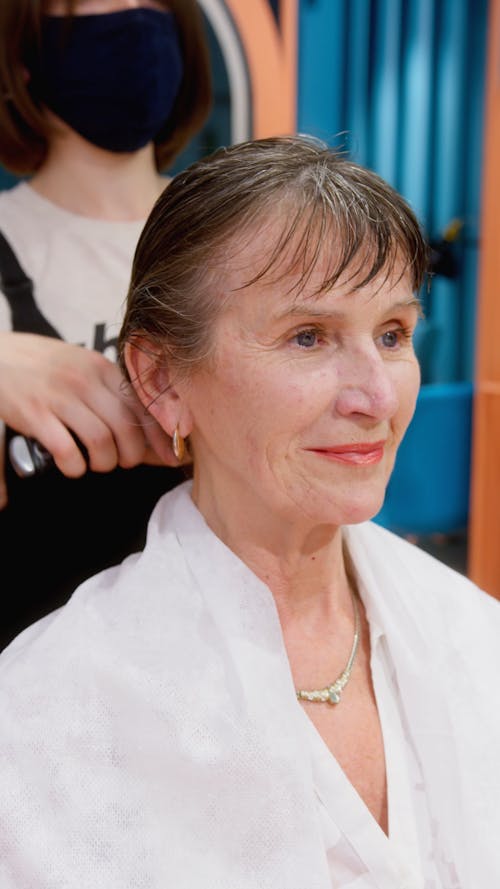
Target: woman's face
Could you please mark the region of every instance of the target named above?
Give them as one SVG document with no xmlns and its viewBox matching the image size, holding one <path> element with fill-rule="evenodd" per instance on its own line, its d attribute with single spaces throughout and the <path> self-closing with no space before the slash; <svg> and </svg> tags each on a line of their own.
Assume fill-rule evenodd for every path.
<svg viewBox="0 0 500 889">
<path fill-rule="evenodd" d="M 322 277 L 319 267 L 304 292 L 290 292 L 291 278 L 275 284 L 258 282 L 233 293 L 215 328 L 215 367 L 197 372 L 186 389 L 195 459 L 195 499 L 206 516 L 212 501 L 230 498 L 233 507 L 246 511 L 263 508 L 292 521 L 301 516 L 308 521 L 340 525 L 373 518 L 381 506 L 398 447 L 414 411 L 421 376 L 411 341 L 419 312 L 408 274 L 398 280 L 401 267 L 386 282 L 383 275 L 357 291 L 345 276 L 331 291 L 310 297 Z M 270 232 L 262 231 L 237 255 L 240 269 L 229 273 L 224 283 L 228 290 L 240 286 L 260 267 Z"/>
<path fill-rule="evenodd" d="M 163 11 L 169 6 L 160 0 L 77 0 L 74 10 L 75 15 L 90 15 L 116 12 L 136 8 L 148 8 Z M 68 4 L 67 0 L 48 0 L 45 6 L 45 13 L 49 15 L 60 16 L 65 16 L 68 11 Z"/>
</svg>

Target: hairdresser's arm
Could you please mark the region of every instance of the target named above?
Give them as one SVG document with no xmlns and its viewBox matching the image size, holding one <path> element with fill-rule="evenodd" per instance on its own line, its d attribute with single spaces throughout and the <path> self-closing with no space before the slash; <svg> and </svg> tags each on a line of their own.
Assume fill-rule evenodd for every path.
<svg viewBox="0 0 500 889">
<path fill-rule="evenodd" d="M 117 466 L 130 468 L 141 463 L 177 465 L 171 449 L 171 441 L 152 417 L 146 414 L 116 365 L 97 352 L 59 340 L 32 334 L 1 332 L 0 337 L 0 420 L 20 433 L 37 439 L 52 455 L 60 471 L 71 478 L 85 474 L 86 463 L 69 430 L 82 442 L 88 452 L 90 469 L 100 472 L 109 472 Z M 4 467 L 0 465 L 0 509 L 6 502 Z M 4 447 L 0 447 L 0 453 L 3 459 Z"/>
</svg>

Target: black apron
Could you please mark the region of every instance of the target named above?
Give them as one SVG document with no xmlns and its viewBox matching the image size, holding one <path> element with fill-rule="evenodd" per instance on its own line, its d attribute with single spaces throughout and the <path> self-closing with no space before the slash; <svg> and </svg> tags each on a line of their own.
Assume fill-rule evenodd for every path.
<svg viewBox="0 0 500 889">
<path fill-rule="evenodd" d="M 39 476 L 19 479 L 6 456 L 6 469 L 9 503 L 0 513 L 0 650 L 25 627 L 65 603 L 78 584 L 88 577 L 121 561 L 125 556 L 144 547 L 147 520 L 159 496 L 187 478 L 183 469 L 142 466 L 126 470 L 119 468 L 105 474 L 89 471 L 80 479 L 68 479 L 54 467 Z M 0 287 L 11 306 L 12 330 L 62 338 L 37 308 L 32 281 L 25 274 L 6 239 L 0 234 Z M 8 428 L 6 448 L 14 432 Z"/>
</svg>

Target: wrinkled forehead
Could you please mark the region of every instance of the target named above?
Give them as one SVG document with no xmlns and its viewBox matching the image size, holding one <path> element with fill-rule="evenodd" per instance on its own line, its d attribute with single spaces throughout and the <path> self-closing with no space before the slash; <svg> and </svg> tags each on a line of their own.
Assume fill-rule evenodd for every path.
<svg viewBox="0 0 500 889">
<path fill-rule="evenodd" d="M 262 214 L 261 218 L 252 220 L 226 240 L 223 251 L 217 253 L 213 264 L 222 279 L 224 290 L 228 297 L 257 284 L 262 288 L 269 288 L 288 297 L 316 297 L 338 285 L 347 286 L 354 291 L 373 281 L 382 286 L 387 283 L 391 286 L 407 275 L 413 290 L 411 263 L 404 246 L 395 239 L 379 240 L 369 226 L 347 229 L 332 215 L 328 216 L 315 208 L 305 213 L 297 213 L 285 203 L 272 211 Z"/>
</svg>

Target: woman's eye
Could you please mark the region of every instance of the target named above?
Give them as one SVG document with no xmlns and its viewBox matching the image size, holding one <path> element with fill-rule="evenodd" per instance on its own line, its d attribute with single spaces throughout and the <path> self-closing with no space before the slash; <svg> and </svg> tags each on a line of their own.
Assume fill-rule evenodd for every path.
<svg viewBox="0 0 500 889">
<path fill-rule="evenodd" d="M 311 348 L 317 345 L 318 341 L 318 332 L 313 329 L 308 329 L 299 332 L 295 335 L 294 339 L 297 344 L 301 347 L 306 349 Z"/>
<path fill-rule="evenodd" d="M 382 346 L 387 349 L 394 349 L 401 345 L 403 340 L 407 339 L 411 339 L 411 331 L 407 331 L 402 328 L 391 329 L 384 332 L 380 338 Z"/>
</svg>

